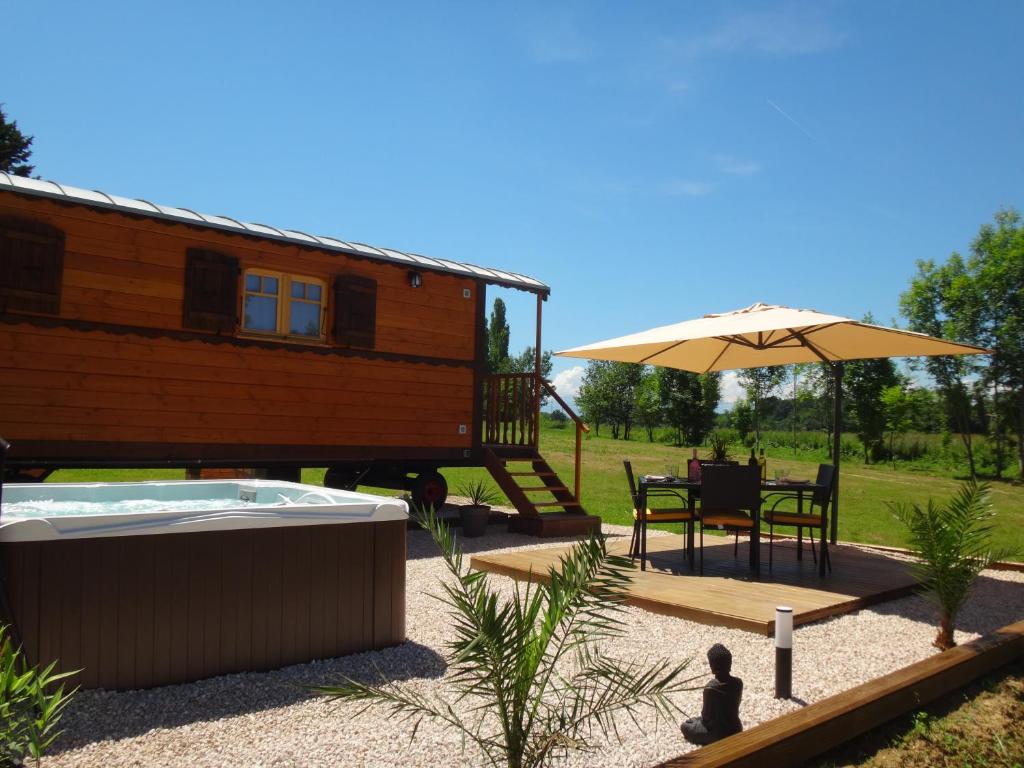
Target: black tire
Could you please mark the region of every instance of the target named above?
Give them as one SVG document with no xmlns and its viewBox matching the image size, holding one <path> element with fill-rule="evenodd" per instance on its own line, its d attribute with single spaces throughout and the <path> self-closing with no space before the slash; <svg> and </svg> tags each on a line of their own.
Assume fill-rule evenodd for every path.
<svg viewBox="0 0 1024 768">
<path fill-rule="evenodd" d="M 414 480 L 411 491 L 413 504 L 418 508 L 432 507 L 438 511 L 445 503 L 448 493 L 448 486 L 444 477 L 436 471 L 421 472 Z"/>
</svg>

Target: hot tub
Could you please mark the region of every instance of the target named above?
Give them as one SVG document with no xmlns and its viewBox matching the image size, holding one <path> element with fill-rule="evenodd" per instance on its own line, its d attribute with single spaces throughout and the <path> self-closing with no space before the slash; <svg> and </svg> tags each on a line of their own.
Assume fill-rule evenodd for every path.
<svg viewBox="0 0 1024 768">
<path fill-rule="evenodd" d="M 189 681 L 229 672 L 260 670 L 398 644 L 405 640 L 405 537 L 408 509 L 401 500 L 285 482 L 249 480 L 125 483 L 4 485 L 0 524 L 0 574 L 3 578 L 3 610 L 33 663 L 57 660 L 60 670 L 83 669 L 76 681 L 84 687 L 127 689 Z"/>
</svg>

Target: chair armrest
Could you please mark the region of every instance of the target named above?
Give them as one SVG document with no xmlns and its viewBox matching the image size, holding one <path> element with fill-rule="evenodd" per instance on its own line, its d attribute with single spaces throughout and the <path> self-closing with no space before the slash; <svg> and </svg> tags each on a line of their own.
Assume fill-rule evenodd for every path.
<svg viewBox="0 0 1024 768">
<path fill-rule="evenodd" d="M 652 498 L 660 498 L 672 496 L 675 497 L 686 506 L 688 506 L 688 499 L 676 490 L 670 489 L 648 489 L 647 494 L 648 501 Z"/>
</svg>

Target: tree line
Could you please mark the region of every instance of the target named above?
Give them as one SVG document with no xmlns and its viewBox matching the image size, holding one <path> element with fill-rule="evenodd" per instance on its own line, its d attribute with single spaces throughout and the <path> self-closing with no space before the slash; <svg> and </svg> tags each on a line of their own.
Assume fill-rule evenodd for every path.
<svg viewBox="0 0 1024 768">
<path fill-rule="evenodd" d="M 845 430 L 858 435 L 865 463 L 895 458 L 895 440 L 909 431 L 958 435 L 972 478 L 978 471 L 974 435 L 989 437 L 988 460 L 998 478 L 1016 462 L 1016 474 L 1024 479 L 1024 227 L 1016 210 L 1004 210 L 980 228 L 967 259 L 955 252 L 943 263 L 920 261 L 908 288 L 900 295 L 900 310 L 910 330 L 985 347 L 993 354 L 915 358 L 908 361 L 910 372 L 927 372 L 934 386 L 919 385 L 889 358 L 850 361 L 845 365 L 843 422 Z M 632 439 L 638 427 L 653 442 L 656 430 L 668 430 L 675 445 L 701 445 L 716 427 L 732 427 L 747 444 L 760 445 L 762 429 L 779 429 L 832 431 L 833 378 L 829 366 L 814 364 L 746 369 L 737 373 L 744 395 L 727 414 L 716 413 L 721 401 L 721 376 L 626 363 L 591 361 L 587 366 L 576 402 L 584 418 L 598 434 L 606 426 L 614 439 Z"/>
</svg>

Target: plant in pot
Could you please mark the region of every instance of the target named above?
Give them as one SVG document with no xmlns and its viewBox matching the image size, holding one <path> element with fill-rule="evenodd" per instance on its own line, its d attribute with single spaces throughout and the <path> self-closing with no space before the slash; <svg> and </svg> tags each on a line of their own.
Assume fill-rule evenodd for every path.
<svg viewBox="0 0 1024 768">
<path fill-rule="evenodd" d="M 728 447 L 728 442 L 723 434 L 715 432 L 710 435 L 709 440 L 710 453 L 709 454 L 708 463 L 719 463 L 723 464 L 728 462 L 730 458 Z"/>
<path fill-rule="evenodd" d="M 483 480 L 476 480 L 461 484 L 457 490 L 458 495 L 469 498 L 469 504 L 460 507 L 460 519 L 463 535 L 467 537 L 478 537 L 485 534 L 490 515 L 490 505 L 498 500 L 498 492 Z"/>
</svg>

